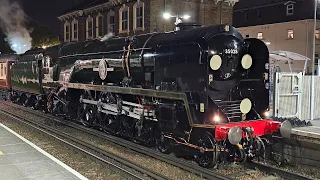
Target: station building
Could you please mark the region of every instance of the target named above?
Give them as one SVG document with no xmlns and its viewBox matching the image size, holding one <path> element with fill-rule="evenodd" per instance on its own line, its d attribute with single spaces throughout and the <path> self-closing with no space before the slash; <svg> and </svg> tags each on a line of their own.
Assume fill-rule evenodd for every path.
<svg viewBox="0 0 320 180">
<path fill-rule="evenodd" d="M 313 60 L 313 38 L 316 37 L 315 64 L 318 65 L 317 61 L 320 57 L 320 21 L 317 20 L 316 31 L 314 31 L 314 1 L 306 0 L 250 0 L 246 0 L 244 1 L 240 1 L 235 4 L 233 14 L 233 24 L 244 37 L 258 38 L 264 41 L 267 45 L 270 51 L 288 51 L 300 54 Z M 311 73 L 312 68 L 311 63 L 308 63 L 307 73 Z M 295 61 L 294 63 L 302 63 L 301 66 L 303 66 L 304 61 Z M 319 19 L 319 12 L 316 18 Z"/>
<path fill-rule="evenodd" d="M 232 24 L 232 19 L 233 5 L 239 0 L 229 0 L 225 1 L 217 0 L 82 0 L 78 0 L 72 8 L 67 10 L 61 14 L 58 18 L 61 22 L 61 39 L 65 42 L 78 42 L 90 39 L 100 38 L 109 33 L 113 33 L 113 35 L 120 36 L 136 35 L 153 32 L 157 32 L 170 31 L 174 30 L 175 17 L 169 20 L 163 19 L 163 14 L 167 12 L 174 15 L 178 14 L 181 15 L 187 14 L 191 17 L 185 22 L 193 22 L 207 26 L 210 25 L 220 24 L 220 16 L 223 24 Z"/>
</svg>

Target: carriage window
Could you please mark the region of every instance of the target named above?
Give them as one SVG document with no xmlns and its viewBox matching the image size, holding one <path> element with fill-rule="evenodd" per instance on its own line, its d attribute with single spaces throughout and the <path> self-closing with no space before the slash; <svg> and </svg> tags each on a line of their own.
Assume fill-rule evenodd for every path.
<svg viewBox="0 0 320 180">
<path fill-rule="evenodd" d="M 1 71 L 1 76 L 3 76 L 3 64 L 1 64 L 1 68 L 0 73 Z"/>
<path fill-rule="evenodd" d="M 6 64 L 4 67 L 4 76 L 6 76 Z"/>
</svg>

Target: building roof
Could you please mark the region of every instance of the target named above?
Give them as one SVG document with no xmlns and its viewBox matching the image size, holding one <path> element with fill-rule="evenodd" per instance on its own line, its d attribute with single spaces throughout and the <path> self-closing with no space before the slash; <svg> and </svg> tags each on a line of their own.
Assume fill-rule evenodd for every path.
<svg viewBox="0 0 320 180">
<path fill-rule="evenodd" d="M 60 14 L 60 16 L 61 16 L 68 13 L 80 10 L 82 10 L 92 7 L 108 2 L 109 1 L 103 0 L 85 0 L 76 5 L 71 8 L 68 9 Z"/>
<path fill-rule="evenodd" d="M 273 4 L 281 3 L 285 3 L 289 1 L 293 1 L 293 2 L 297 0 L 240 0 L 239 2 L 235 4 L 234 9 L 234 10 L 238 10 L 242 9 L 258 7 L 259 6 L 263 6 Z"/>
</svg>

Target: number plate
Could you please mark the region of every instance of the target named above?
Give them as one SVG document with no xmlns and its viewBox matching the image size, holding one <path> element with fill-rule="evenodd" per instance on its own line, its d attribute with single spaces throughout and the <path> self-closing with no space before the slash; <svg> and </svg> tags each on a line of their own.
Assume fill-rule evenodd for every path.
<svg viewBox="0 0 320 180">
<path fill-rule="evenodd" d="M 225 49 L 224 52 L 226 54 L 238 54 L 238 49 Z"/>
</svg>

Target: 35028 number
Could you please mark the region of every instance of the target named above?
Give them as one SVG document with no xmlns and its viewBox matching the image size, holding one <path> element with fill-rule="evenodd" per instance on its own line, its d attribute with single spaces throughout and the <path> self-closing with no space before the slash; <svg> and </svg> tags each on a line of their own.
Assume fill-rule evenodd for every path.
<svg viewBox="0 0 320 180">
<path fill-rule="evenodd" d="M 225 49 L 224 52 L 226 54 L 238 54 L 238 49 Z"/>
</svg>

